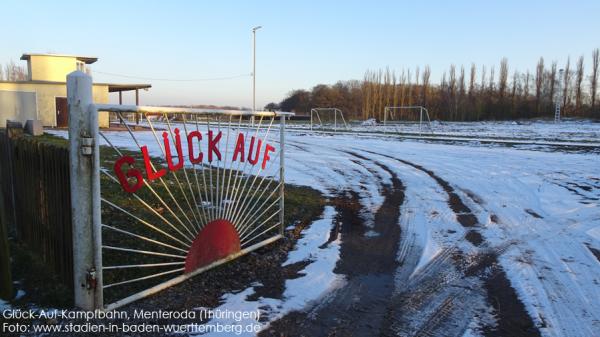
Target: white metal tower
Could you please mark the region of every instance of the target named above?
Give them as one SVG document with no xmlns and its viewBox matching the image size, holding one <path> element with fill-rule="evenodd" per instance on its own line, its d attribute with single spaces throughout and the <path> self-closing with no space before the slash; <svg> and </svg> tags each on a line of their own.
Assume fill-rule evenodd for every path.
<svg viewBox="0 0 600 337">
<path fill-rule="evenodd" d="M 562 90 L 561 85 L 563 78 L 563 74 L 564 70 L 560 68 L 559 73 L 559 77 L 557 85 L 557 90 L 555 106 L 554 122 L 559 124 L 561 117 L 560 115 L 561 113 Z"/>
</svg>

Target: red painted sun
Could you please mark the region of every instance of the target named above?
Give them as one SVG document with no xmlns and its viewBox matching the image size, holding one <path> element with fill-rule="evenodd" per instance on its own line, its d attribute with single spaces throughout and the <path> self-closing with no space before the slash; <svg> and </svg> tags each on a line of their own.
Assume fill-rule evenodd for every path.
<svg viewBox="0 0 600 337">
<path fill-rule="evenodd" d="M 239 252 L 241 248 L 239 236 L 233 224 L 227 220 L 223 219 L 217 219 L 206 224 L 202 230 L 198 233 L 191 246 L 186 257 L 185 264 L 185 273 L 188 273 L 233 254 Z"/>
</svg>

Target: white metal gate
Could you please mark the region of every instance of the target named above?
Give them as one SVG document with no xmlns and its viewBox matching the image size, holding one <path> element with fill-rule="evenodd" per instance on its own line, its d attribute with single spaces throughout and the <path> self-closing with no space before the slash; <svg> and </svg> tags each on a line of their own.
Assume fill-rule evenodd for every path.
<svg viewBox="0 0 600 337">
<path fill-rule="evenodd" d="M 214 110 L 92 104 L 92 79 L 79 71 L 68 75 L 67 85 L 70 114 L 69 128 L 74 238 L 75 305 L 85 309 L 113 309 L 154 293 L 272 242 L 282 237 L 284 226 L 284 134 L 286 113 Z M 99 131 L 97 117 L 99 111 L 108 111 L 116 114 L 121 122 L 116 131 Z M 138 125 L 129 124 L 127 115 L 140 114 L 142 122 Z M 254 124 L 249 123 L 252 116 L 255 120 Z"/>
</svg>

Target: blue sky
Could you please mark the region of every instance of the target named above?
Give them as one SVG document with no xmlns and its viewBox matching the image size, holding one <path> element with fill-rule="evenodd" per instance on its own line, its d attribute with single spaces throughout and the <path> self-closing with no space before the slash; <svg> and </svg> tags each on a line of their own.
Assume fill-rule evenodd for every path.
<svg viewBox="0 0 600 337">
<path fill-rule="evenodd" d="M 280 100 L 292 89 L 309 88 L 319 83 L 334 84 L 337 80 L 362 79 L 365 70 L 389 66 L 393 69 L 412 68 L 429 64 L 432 70 L 432 78 L 436 83 L 449 64 L 468 65 L 472 62 L 489 66 L 499 63 L 501 57 L 508 57 L 510 69 L 533 69 L 540 55 L 560 63 L 583 54 L 588 68 L 592 49 L 600 47 L 600 1 L 283 1 L 8 1 L 2 4 L 0 63 L 16 60 L 25 52 L 48 52 L 97 56 L 100 60 L 92 66 L 95 82 L 151 83 L 154 88 L 141 94 L 142 104 L 223 104 L 251 106 L 251 76 L 229 80 L 194 82 L 156 81 L 118 77 L 99 73 L 105 72 L 151 78 L 200 79 L 251 74 L 251 27 L 258 25 L 264 26 L 257 34 L 257 106 Z"/>
</svg>

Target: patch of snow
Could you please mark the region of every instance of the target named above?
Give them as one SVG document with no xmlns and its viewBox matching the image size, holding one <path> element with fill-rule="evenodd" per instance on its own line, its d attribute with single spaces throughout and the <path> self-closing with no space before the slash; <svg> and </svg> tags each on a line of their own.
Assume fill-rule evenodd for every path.
<svg viewBox="0 0 600 337">
<path fill-rule="evenodd" d="M 371 118 L 364 121 L 359 125 L 364 126 L 376 126 L 377 124 L 377 120 L 375 118 Z"/>
<path fill-rule="evenodd" d="M 22 298 L 22 297 L 26 295 L 26 292 L 23 290 L 19 289 L 16 294 L 14 300 L 18 300 Z"/>
<path fill-rule="evenodd" d="M 0 311 L 8 310 L 12 309 L 12 307 L 9 302 L 4 300 L 0 299 Z"/>
<path fill-rule="evenodd" d="M 372 230 L 370 230 L 364 233 L 365 237 L 377 237 L 381 235 L 379 233 Z"/>
</svg>

